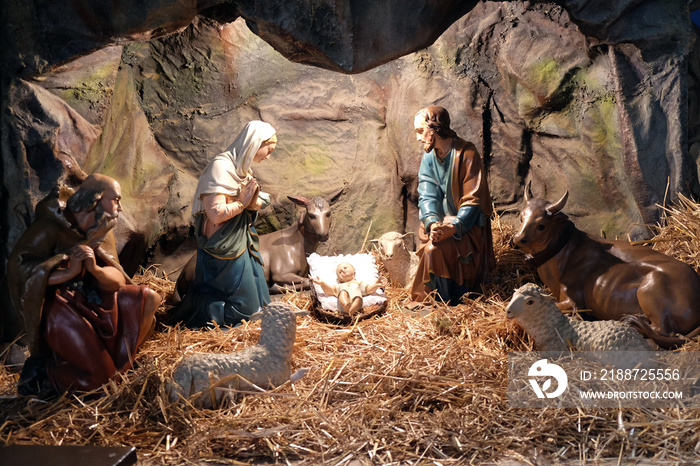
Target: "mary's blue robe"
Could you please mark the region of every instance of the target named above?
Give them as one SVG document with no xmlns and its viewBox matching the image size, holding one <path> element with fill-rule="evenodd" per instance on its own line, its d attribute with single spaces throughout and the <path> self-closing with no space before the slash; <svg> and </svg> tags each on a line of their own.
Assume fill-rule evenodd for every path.
<svg viewBox="0 0 700 466">
<path fill-rule="evenodd" d="M 198 214 L 195 218 L 195 228 L 198 246 L 195 278 L 183 300 L 177 307 L 172 318 L 190 328 L 198 328 L 215 325 L 222 326 L 233 326 L 257 312 L 270 302 L 270 297 L 259 250 L 258 235 L 253 224 L 256 212 L 245 210 L 240 214 L 229 220 L 208 239 L 201 233 L 204 213 Z"/>
</svg>

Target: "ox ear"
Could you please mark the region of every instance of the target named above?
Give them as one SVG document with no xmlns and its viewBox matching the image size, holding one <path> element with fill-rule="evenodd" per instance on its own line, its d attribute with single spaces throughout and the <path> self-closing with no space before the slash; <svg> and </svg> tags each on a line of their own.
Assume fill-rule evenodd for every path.
<svg viewBox="0 0 700 466">
<path fill-rule="evenodd" d="M 345 192 L 345 188 L 342 188 L 330 195 L 327 199 L 330 205 L 333 205 L 340 197 Z"/>
<path fill-rule="evenodd" d="M 534 197 L 531 190 L 531 185 L 532 181 L 530 180 L 529 180 L 526 185 L 524 192 L 524 200 L 526 203 L 528 202 Z"/>
<path fill-rule="evenodd" d="M 308 206 L 311 201 L 307 198 L 302 196 L 287 196 L 287 198 L 297 205 L 303 207 L 304 207 Z"/>
<path fill-rule="evenodd" d="M 568 197 L 568 190 L 567 190 L 559 201 L 546 207 L 546 210 L 549 215 L 554 215 L 560 212 L 564 207 L 567 201 Z"/>
</svg>

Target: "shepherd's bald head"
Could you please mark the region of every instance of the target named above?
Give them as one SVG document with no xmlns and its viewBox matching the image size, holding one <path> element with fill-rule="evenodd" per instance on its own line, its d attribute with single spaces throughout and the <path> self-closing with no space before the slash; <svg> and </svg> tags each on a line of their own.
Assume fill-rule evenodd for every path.
<svg viewBox="0 0 700 466">
<path fill-rule="evenodd" d="M 66 205 L 68 210 L 74 214 L 81 211 L 90 212 L 96 209 L 107 192 L 113 192 L 118 194 L 121 200 L 121 189 L 119 183 L 112 178 L 101 174 L 92 174 L 85 178 L 77 190 L 67 201 Z"/>
<path fill-rule="evenodd" d="M 66 202 L 66 208 L 75 218 L 81 230 L 91 235 L 96 231 L 102 232 L 109 230 L 115 226 L 119 214 L 122 210 L 121 201 L 121 188 L 119 183 L 114 179 L 108 176 L 100 174 L 92 174 L 86 178 L 78 189 Z"/>
</svg>

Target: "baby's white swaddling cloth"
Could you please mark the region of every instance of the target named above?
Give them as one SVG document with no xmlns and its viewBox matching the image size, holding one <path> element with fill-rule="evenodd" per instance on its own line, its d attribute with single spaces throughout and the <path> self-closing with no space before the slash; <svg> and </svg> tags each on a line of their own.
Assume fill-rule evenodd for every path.
<svg viewBox="0 0 700 466">
<path fill-rule="evenodd" d="M 356 274 L 355 279 L 360 282 L 370 285 L 377 282 L 379 275 L 378 269 L 373 255 L 367 253 L 350 255 L 322 256 L 316 253 L 312 253 L 307 259 L 309 266 L 309 272 L 311 277 L 317 277 L 329 284 L 337 284 L 336 267 L 343 262 L 349 262 L 355 269 Z M 326 294 L 319 285 L 313 284 L 317 296 L 322 308 L 329 311 L 338 311 L 337 298 L 334 296 Z M 363 306 L 367 306 L 375 304 L 382 304 L 387 299 L 382 287 L 374 293 L 363 297 Z"/>
</svg>

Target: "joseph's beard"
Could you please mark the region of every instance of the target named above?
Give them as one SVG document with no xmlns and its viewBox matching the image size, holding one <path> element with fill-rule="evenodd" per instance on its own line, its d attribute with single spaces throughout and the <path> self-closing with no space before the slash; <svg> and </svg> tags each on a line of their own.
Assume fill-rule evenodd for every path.
<svg viewBox="0 0 700 466">
<path fill-rule="evenodd" d="M 424 147 L 424 152 L 428 153 L 432 151 L 434 149 L 435 145 L 435 136 L 434 134 L 430 136 L 429 136 L 428 140 L 423 143 Z"/>
</svg>

